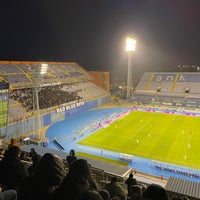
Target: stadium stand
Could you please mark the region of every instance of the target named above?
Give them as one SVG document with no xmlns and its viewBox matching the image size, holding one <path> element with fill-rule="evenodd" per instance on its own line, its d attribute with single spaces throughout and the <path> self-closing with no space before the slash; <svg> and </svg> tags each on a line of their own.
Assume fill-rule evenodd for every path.
<svg viewBox="0 0 200 200">
<path fill-rule="evenodd" d="M 3 76 L 4 80 L 6 80 L 8 82 L 14 82 L 15 84 L 23 82 L 30 82 L 30 81 L 26 76 L 25 74 L 13 74 L 11 75 L 5 75 Z"/>
<path fill-rule="evenodd" d="M 119 184 L 123 187 L 126 192 L 127 188 L 125 184 L 125 181 L 130 173 L 132 172 L 130 168 L 125 167 L 114 164 L 109 164 L 104 162 L 91 159 L 87 157 L 87 162 L 88 162 L 91 168 L 91 173 L 92 177 L 96 182 L 98 191 L 104 190 L 106 184 L 109 183 L 112 178 L 115 177 L 117 178 Z M 170 198 L 171 199 L 178 198 L 194 200 L 199 199 L 199 183 L 194 182 L 185 180 L 180 178 L 170 177 L 166 183 L 166 184 L 161 183 L 154 181 L 153 186 L 160 185 L 159 187 L 166 191 Z M 27 169 L 32 165 L 31 157 L 30 159 L 29 154 L 31 148 L 35 150 L 36 154 L 41 156 L 49 154 L 56 155 L 63 159 L 63 163 L 65 164 L 65 173 L 69 173 L 69 169 L 66 160 L 67 153 L 51 149 L 44 148 L 37 145 L 29 145 L 21 147 L 22 153 L 26 157 L 20 157 L 21 162 L 25 165 Z M 144 190 L 150 186 L 152 186 L 152 181 L 147 178 L 142 180 L 135 173 L 134 176 L 137 180 L 137 186 L 141 188 L 143 193 Z M 86 158 L 78 155 L 78 159 L 86 159 Z M 36 187 L 33 184 L 32 187 Z"/>
<path fill-rule="evenodd" d="M 30 134 L 37 133 L 36 129 L 46 127 L 52 123 L 58 121 L 82 111 L 88 110 L 96 106 L 108 102 L 110 98 L 110 94 L 97 86 L 90 82 L 93 78 L 86 70 L 76 63 L 70 62 L 44 62 L 25 62 L 15 61 L 11 62 L 7 61 L 0 61 L 0 80 L 10 84 L 10 94 L 8 110 L 8 117 L 7 140 L 15 135 L 18 137 Z M 47 73 L 41 75 L 40 71 L 43 65 L 48 66 Z M 75 112 L 71 109 L 77 108 Z"/>
<path fill-rule="evenodd" d="M 91 164 L 93 172 L 96 176 L 100 176 L 102 178 L 98 178 L 100 182 L 99 184 L 104 184 L 104 182 L 109 182 L 112 176 L 117 176 L 122 180 L 130 173 L 131 169 L 131 168 L 124 166 L 122 166 L 111 163 L 104 162 L 96 160 L 89 158 L 87 158 L 88 162 Z M 31 144 L 31 145 L 22 146 L 21 149 L 25 152 L 30 152 L 30 148 L 34 148 L 37 153 L 41 155 L 43 155 L 46 153 L 53 153 L 57 155 L 63 159 L 64 160 L 65 160 L 68 154 L 65 152 L 53 149 L 49 149 L 36 145 Z M 79 158 L 84 158 L 86 157 L 80 156 L 76 156 Z"/>
<path fill-rule="evenodd" d="M 154 181 L 146 176 L 146 178 L 137 174 L 134 174 L 134 176 L 137 180 L 139 186 L 144 186 L 144 187 L 152 184 L 152 183 L 160 185 L 168 192 L 170 198 L 174 197 L 175 196 L 180 198 L 187 197 L 191 200 L 195 200 L 200 198 L 199 193 L 200 188 L 200 184 L 196 182 L 190 181 L 183 179 L 179 178 L 171 177 L 166 181 L 159 181 L 155 179 Z M 89 158 L 87 158 L 88 163 L 91 165 L 92 175 L 93 177 L 96 181 L 99 189 L 103 189 L 104 188 L 106 183 L 109 183 L 113 176 L 117 177 L 119 183 L 126 189 L 126 186 L 125 181 L 127 178 L 130 172 L 132 172 L 132 169 L 127 167 L 96 160 Z M 63 159 L 65 161 L 66 157 L 68 154 L 64 152 L 56 150 L 44 148 L 37 145 L 29 145 L 21 147 L 23 151 L 29 153 L 31 148 L 34 148 L 38 154 L 42 156 L 46 153 L 53 153 L 57 155 Z M 28 166 L 30 166 L 30 162 L 25 161 L 24 163 Z M 78 159 L 85 159 L 85 158 L 81 156 L 77 156 Z"/>
<path fill-rule="evenodd" d="M 33 63 L 29 62 L 13 62 L 16 64 L 11 64 L 4 62 L 4 64 L 0 64 L 0 76 L 3 77 L 6 82 L 10 82 L 13 86 L 15 88 L 22 86 L 20 87 L 34 86 L 34 81 L 36 81 L 40 80 L 41 84 L 44 83 L 51 83 L 54 81 L 58 81 L 66 83 L 83 81 L 87 81 L 93 78 L 82 68 L 82 67 L 75 63 L 48 63 L 48 72 L 45 74 L 39 74 L 41 66 L 44 63 L 38 62 Z M 22 84 L 17 84 L 19 81 Z"/>
<path fill-rule="evenodd" d="M 199 101 L 200 94 L 199 83 L 200 77 L 200 73 L 188 73 L 190 72 L 184 73 L 152 73 L 148 72 L 143 75 L 135 90 L 134 97 L 136 102 L 143 102 L 144 104 L 148 104 L 174 106 L 178 106 L 196 108 L 200 107 L 200 99 Z M 195 101 L 192 104 L 191 101 Z"/>
<path fill-rule="evenodd" d="M 16 65 L 12 64 L 1 64 L 0 68 L 0 72 L 4 74 L 11 73 L 20 73 L 21 71 L 20 70 Z"/>
</svg>

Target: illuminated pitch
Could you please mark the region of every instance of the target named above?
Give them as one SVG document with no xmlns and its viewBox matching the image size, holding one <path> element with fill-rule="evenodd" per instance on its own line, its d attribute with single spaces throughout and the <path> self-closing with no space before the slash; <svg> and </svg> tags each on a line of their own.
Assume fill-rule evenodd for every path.
<svg viewBox="0 0 200 200">
<path fill-rule="evenodd" d="M 133 111 L 128 115 L 114 122 L 108 126 L 99 130 L 86 138 L 80 141 L 79 144 L 90 146 L 113 151 L 121 153 L 128 154 L 160 161 L 192 168 L 200 169 L 200 117 L 194 116 L 188 116 L 177 114 L 172 114 L 137 111 Z"/>
<path fill-rule="evenodd" d="M 5 136 L 6 138 L 7 127 L 8 111 L 9 92 L 9 84 L 7 83 L 0 83 L 0 139 L 4 138 Z"/>
</svg>

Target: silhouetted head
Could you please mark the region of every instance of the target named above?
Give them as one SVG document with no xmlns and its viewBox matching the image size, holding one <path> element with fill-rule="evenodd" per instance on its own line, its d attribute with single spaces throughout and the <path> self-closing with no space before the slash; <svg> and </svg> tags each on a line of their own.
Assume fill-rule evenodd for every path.
<svg viewBox="0 0 200 200">
<path fill-rule="evenodd" d="M 36 153 L 35 149 L 33 147 L 32 149 L 31 147 L 30 152 L 35 153 Z"/>
<path fill-rule="evenodd" d="M 132 185 L 130 191 L 130 196 L 134 199 L 140 199 L 142 195 L 142 187 L 138 185 Z"/>
<path fill-rule="evenodd" d="M 36 174 L 44 183 L 49 185 L 50 186 L 55 186 L 60 185 L 63 179 L 66 174 L 65 173 L 64 164 L 61 158 L 54 154 L 48 153 L 47 153 L 43 155 L 39 162 Z"/>
<path fill-rule="evenodd" d="M 89 164 L 88 165 L 87 160 L 82 159 L 78 159 L 74 161 L 73 161 L 69 167 L 69 175 L 74 178 L 86 178 L 86 179 L 91 177 L 91 172 Z"/>
<path fill-rule="evenodd" d="M 11 138 L 10 143 L 8 146 L 8 150 L 11 146 L 16 146 L 16 142 L 17 142 L 15 138 Z"/>
<path fill-rule="evenodd" d="M 19 146 L 11 146 L 6 152 L 6 156 L 11 157 L 15 157 L 16 158 L 20 156 L 21 152 L 21 150 Z"/>
<path fill-rule="evenodd" d="M 70 151 L 70 156 L 75 156 L 75 152 L 72 148 Z"/>
<path fill-rule="evenodd" d="M 130 172 L 129 177 L 132 178 L 133 176 L 132 172 L 131 174 Z"/>
<path fill-rule="evenodd" d="M 167 200 L 169 199 L 167 191 L 161 186 L 157 184 L 152 184 L 148 186 L 144 191 L 142 197 L 143 200 Z"/>
</svg>

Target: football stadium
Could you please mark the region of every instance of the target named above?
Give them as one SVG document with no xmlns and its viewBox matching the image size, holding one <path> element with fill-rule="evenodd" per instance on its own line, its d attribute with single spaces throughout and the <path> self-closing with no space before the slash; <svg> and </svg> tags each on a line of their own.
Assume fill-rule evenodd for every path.
<svg viewBox="0 0 200 200">
<path fill-rule="evenodd" d="M 41 155 L 50 152 L 58 154 L 64 161 L 72 148 L 76 152 L 77 157 L 87 159 L 92 168 L 92 173 L 99 186 L 103 187 L 113 176 L 117 176 L 123 185 L 126 177 L 132 172 L 140 185 L 155 183 L 164 186 L 171 196 L 176 195 L 184 195 L 192 199 L 198 199 L 200 186 L 200 147 L 199 143 L 200 139 L 200 73 L 192 72 L 148 72 L 144 73 L 129 100 L 121 100 L 116 103 L 110 93 L 93 82 L 94 78 L 91 74 L 78 64 L 74 62 L 50 62 L 0 61 L 0 127 L 1 145 L 4 149 L 13 141 L 21 148 L 24 154 L 29 152 L 32 147 Z M 105 80 L 103 74 L 101 79 Z M 28 166 L 29 161 L 25 161 Z"/>
</svg>

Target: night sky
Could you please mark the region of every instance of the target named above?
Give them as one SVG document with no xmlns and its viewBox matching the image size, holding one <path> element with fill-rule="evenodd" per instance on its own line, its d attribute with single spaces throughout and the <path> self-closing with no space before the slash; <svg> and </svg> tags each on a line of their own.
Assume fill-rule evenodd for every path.
<svg viewBox="0 0 200 200">
<path fill-rule="evenodd" d="M 76 62 L 88 70 L 107 71 L 113 72 L 114 71 L 123 72 L 127 70 L 127 55 L 125 51 L 125 38 L 130 35 L 137 38 L 137 48 L 133 58 L 133 66 L 135 70 L 141 73 L 148 71 L 154 71 L 160 69 L 173 71 L 173 67 L 179 65 L 200 65 L 200 0 L 56 0 L 2 0 L 0 6 L 0 60 L 52 61 Z"/>
</svg>

